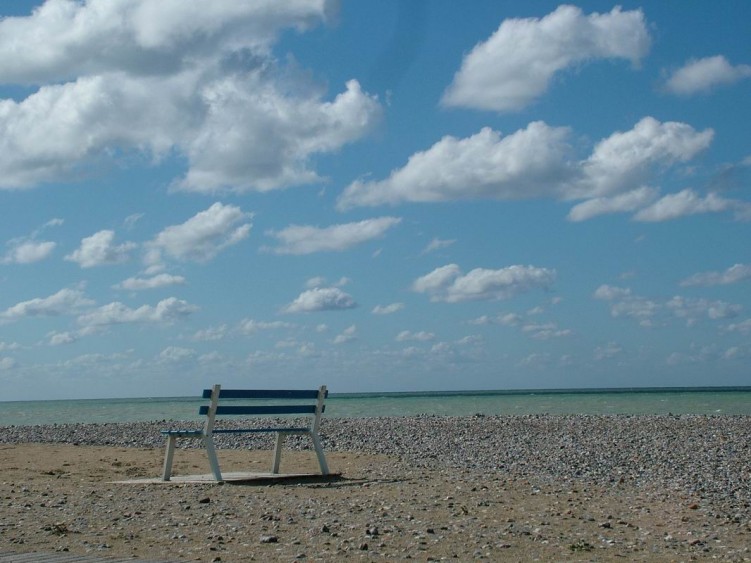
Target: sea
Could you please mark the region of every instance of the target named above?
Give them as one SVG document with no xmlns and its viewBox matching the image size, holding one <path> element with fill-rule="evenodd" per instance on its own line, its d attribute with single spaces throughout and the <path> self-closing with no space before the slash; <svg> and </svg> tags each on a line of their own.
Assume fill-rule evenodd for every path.
<svg viewBox="0 0 751 563">
<path fill-rule="evenodd" d="M 695 387 L 687 388 L 571 389 L 483 391 L 357 393 L 331 393 L 327 399 L 325 417 L 358 417 L 436 415 L 442 416 L 568 414 L 609 415 L 621 414 L 632 415 L 654 414 L 751 415 L 751 387 Z M 134 398 L 28 401 L 0 401 L 0 426 L 183 420 L 199 420 L 198 407 L 206 401 L 195 397 L 144 397 Z"/>
</svg>

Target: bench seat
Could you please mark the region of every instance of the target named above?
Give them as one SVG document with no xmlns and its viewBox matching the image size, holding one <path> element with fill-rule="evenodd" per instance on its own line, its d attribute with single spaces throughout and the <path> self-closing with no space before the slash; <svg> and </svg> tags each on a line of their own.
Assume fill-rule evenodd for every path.
<svg viewBox="0 0 751 563">
<path fill-rule="evenodd" d="M 329 470 L 319 436 L 321 416 L 325 408 L 324 401 L 328 394 L 326 387 L 322 386 L 317 390 L 240 390 L 236 389 L 222 390 L 220 385 L 214 385 L 212 389 L 204 390 L 202 396 L 210 400 L 209 404 L 199 407 L 199 414 L 207 417 L 202 429 L 162 429 L 161 434 L 167 437 L 167 443 L 162 478 L 165 482 L 170 480 L 175 447 L 177 438 L 203 439 L 212 473 L 216 481 L 221 482 L 222 478 L 213 439 L 213 434 L 264 433 L 277 433 L 271 472 L 275 474 L 279 472 L 282 446 L 285 436 L 293 434 L 306 434 L 311 437 L 322 474 L 328 476 Z M 304 415 L 310 422 L 308 426 L 270 426 L 254 428 L 215 428 L 216 417 L 226 415 L 260 416 L 279 415 L 294 415 L 297 419 Z M 257 400 L 261 399 L 286 400 L 315 400 L 314 404 L 232 405 L 219 405 L 220 398 Z"/>
</svg>

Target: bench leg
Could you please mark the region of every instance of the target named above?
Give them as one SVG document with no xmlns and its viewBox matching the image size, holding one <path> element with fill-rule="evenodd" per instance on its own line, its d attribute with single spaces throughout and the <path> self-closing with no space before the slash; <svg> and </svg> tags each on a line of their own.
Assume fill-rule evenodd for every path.
<svg viewBox="0 0 751 563">
<path fill-rule="evenodd" d="M 277 432 L 276 441 L 271 473 L 278 474 L 280 465 L 281 456 L 283 443 L 286 436 L 283 432 Z"/>
<path fill-rule="evenodd" d="M 329 475 L 329 470 L 325 456 L 319 436 L 316 432 L 309 432 L 315 449 L 322 475 Z"/>
<path fill-rule="evenodd" d="M 223 480 L 219 465 L 215 447 L 212 435 L 204 436 L 204 442 L 207 452 L 207 454 L 212 474 L 217 482 L 222 482 Z"/>
<path fill-rule="evenodd" d="M 174 453 L 176 438 L 177 437 L 173 435 L 168 435 L 167 443 L 163 468 L 162 481 L 169 481 L 170 479 Z"/>
</svg>

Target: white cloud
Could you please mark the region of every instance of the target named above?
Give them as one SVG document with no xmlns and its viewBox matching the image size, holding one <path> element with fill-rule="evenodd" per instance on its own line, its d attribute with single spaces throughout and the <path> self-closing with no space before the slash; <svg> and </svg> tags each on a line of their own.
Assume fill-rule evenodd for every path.
<svg viewBox="0 0 751 563">
<path fill-rule="evenodd" d="M 8 357 L 0 357 L 0 371 L 5 371 L 13 369 L 18 366 L 18 362 L 14 358 Z"/>
<path fill-rule="evenodd" d="M 71 344 L 78 340 L 77 336 L 69 332 L 56 332 L 49 335 L 49 346 L 58 346 L 62 345 Z"/>
<path fill-rule="evenodd" d="M 206 329 L 198 331 L 192 335 L 191 339 L 195 341 L 218 341 L 224 339 L 227 334 L 228 329 L 227 325 L 223 324 L 215 327 L 210 327 Z"/>
<path fill-rule="evenodd" d="M 334 2 L 236 2 L 232 0 L 197 0 L 188 4 L 171 0 L 135 0 L 131 2 L 64 2 L 60 0 L 46 3 L 29 17 L 0 20 L 0 73 L 6 82 L 40 87 L 23 100 L 0 99 L 0 187 L 16 188 L 63 180 L 93 162 L 117 152 L 135 152 L 157 162 L 164 154 L 175 153 L 186 158 L 188 171 L 174 183 L 177 188 L 208 193 L 224 188 L 237 191 L 274 189 L 319 180 L 309 161 L 313 155 L 335 151 L 366 133 L 381 114 L 380 104 L 353 80 L 330 101 L 323 98 L 321 90 L 292 63 L 281 69 L 271 50 L 280 31 L 291 27 L 301 30 L 326 19 L 335 8 Z M 18 50 L 17 45 L 34 42 L 35 48 Z"/>
<path fill-rule="evenodd" d="M 614 342 L 611 342 L 604 346 L 597 347 L 594 352 L 594 359 L 597 361 L 601 361 L 605 360 L 610 359 L 624 352 L 621 346 Z"/>
<path fill-rule="evenodd" d="M 433 238 L 423 251 L 423 255 L 437 250 L 448 248 L 456 242 L 456 239 L 444 240 L 437 238 Z"/>
<path fill-rule="evenodd" d="M 699 93 L 706 93 L 719 86 L 729 85 L 751 76 L 751 66 L 744 64 L 732 66 L 723 55 L 689 60 L 684 66 L 674 72 L 667 80 L 665 84 L 666 90 L 671 93 L 686 96 Z"/>
<path fill-rule="evenodd" d="M 351 325 L 334 338 L 333 343 L 337 345 L 348 343 L 353 341 L 357 339 L 357 329 L 356 325 Z"/>
<path fill-rule="evenodd" d="M 357 245 L 383 236 L 387 230 L 400 223 L 401 219 L 393 217 L 383 217 L 350 223 L 334 225 L 324 228 L 309 226 L 292 225 L 280 231 L 268 231 L 267 234 L 278 239 L 281 245 L 271 250 L 278 254 L 286 254 L 303 255 L 318 252 L 343 251 Z"/>
<path fill-rule="evenodd" d="M 317 288 L 306 291 L 302 293 L 291 303 L 284 308 L 283 312 L 288 313 L 311 312 L 341 310 L 350 309 L 358 306 L 352 297 L 338 288 L 331 287 L 329 288 Z"/>
<path fill-rule="evenodd" d="M 130 253 L 137 245 L 129 242 L 118 245 L 113 244 L 115 235 L 114 231 L 108 230 L 102 230 L 89 237 L 82 239 L 80 247 L 72 253 L 64 258 L 66 260 L 78 263 L 82 268 L 87 268 L 110 264 L 118 264 L 128 261 L 130 257 Z"/>
<path fill-rule="evenodd" d="M 627 59 L 636 64 L 649 51 L 650 39 L 643 13 L 639 10 L 623 12 L 618 6 L 609 13 L 584 15 L 578 7 L 564 4 L 543 18 L 506 19 L 489 39 L 476 45 L 466 56 L 442 100 L 443 105 L 498 111 L 520 110 L 545 92 L 555 74 L 567 68 L 597 59 Z"/>
<path fill-rule="evenodd" d="M 296 328 L 294 324 L 280 321 L 267 322 L 250 319 L 244 319 L 240 324 L 240 330 L 248 334 L 260 331 Z"/>
<path fill-rule="evenodd" d="M 460 139 L 447 135 L 426 151 L 413 154 L 403 168 L 393 171 L 387 179 L 380 181 L 355 181 L 347 187 L 339 199 L 338 208 L 345 209 L 356 206 L 371 206 L 404 202 L 428 202 L 481 199 L 523 199 L 556 194 L 556 187 L 572 175 L 565 158 L 570 151 L 567 141 L 569 129 L 550 127 L 542 122 L 532 122 L 525 128 L 505 137 L 487 127 L 471 137 Z"/>
<path fill-rule="evenodd" d="M 632 318 L 638 321 L 641 326 L 646 327 L 651 327 L 654 323 L 653 319 L 661 309 L 661 306 L 656 302 L 633 294 L 629 288 L 622 288 L 606 285 L 599 286 L 594 294 L 594 298 L 600 300 L 611 302 L 610 308 L 611 316 L 615 318 L 622 317 Z"/>
<path fill-rule="evenodd" d="M 133 0 L 127 3 L 90 1 L 80 2 L 49 1 L 38 7 L 28 17 L 9 17 L 0 22 L 0 71 L 7 81 L 22 83 L 58 82 L 73 76 L 106 72 L 115 67 L 137 75 L 173 71 L 191 60 L 211 56 L 223 51 L 245 48 L 255 51 L 264 51 L 282 29 L 289 27 L 303 28 L 325 19 L 332 7 L 323 2 L 236 2 L 232 0 L 195 0 L 189 4 L 173 0 Z M 16 46 L 30 37 L 35 37 L 38 48 L 17 50 Z"/>
<path fill-rule="evenodd" d="M 2 341 L 0 341 L 0 352 L 10 351 L 14 351 L 20 349 L 20 344 L 19 344 L 15 342 L 11 343 L 7 343 Z"/>
<path fill-rule="evenodd" d="M 527 324 L 522 327 L 522 332 L 537 340 L 547 340 L 555 338 L 570 336 L 573 332 L 569 329 L 559 329 L 555 323 L 549 322 L 550 323 L 534 324 Z"/>
<path fill-rule="evenodd" d="M 112 302 L 93 311 L 79 316 L 78 321 L 82 326 L 93 327 L 131 323 L 169 323 L 185 317 L 197 311 L 197 307 L 177 298 L 172 297 L 159 301 L 156 306 L 143 305 L 134 310 L 119 302 Z"/>
<path fill-rule="evenodd" d="M 665 303 L 665 307 L 672 312 L 678 318 L 685 319 L 690 326 L 694 324 L 696 320 L 702 317 L 706 317 L 713 320 L 727 319 L 736 317 L 741 311 L 742 307 L 736 304 L 732 304 L 722 301 L 712 301 L 704 299 L 696 299 L 686 298 L 679 296 L 674 296 Z"/>
<path fill-rule="evenodd" d="M 680 282 L 680 286 L 702 286 L 706 287 L 711 286 L 732 284 L 751 279 L 751 264 L 736 264 L 721 272 L 704 272 L 695 274 Z"/>
<path fill-rule="evenodd" d="M 186 283 L 185 277 L 173 275 L 163 273 L 147 278 L 141 278 L 131 277 L 114 286 L 115 289 L 120 289 L 132 291 L 136 291 L 159 288 L 175 285 L 180 285 Z"/>
<path fill-rule="evenodd" d="M 321 181 L 319 177 L 309 166 L 309 157 L 317 153 L 332 152 L 362 136 L 380 116 L 380 107 L 375 99 L 362 92 L 359 83 L 354 80 L 347 82 L 346 89 L 331 102 L 323 102 L 318 98 L 298 99 L 284 97 L 277 86 L 256 80 L 251 82 L 244 77 L 242 81 L 232 78 L 205 89 L 202 101 L 214 109 L 207 117 L 203 127 L 187 148 L 191 168 L 178 185 L 180 189 L 205 193 L 227 188 L 241 192 L 253 190 L 264 191 Z"/>
<path fill-rule="evenodd" d="M 182 362 L 190 360 L 196 356 L 196 351 L 192 349 L 172 346 L 169 346 L 161 351 L 159 355 L 159 360 L 163 362 L 173 363 L 174 362 Z"/>
<path fill-rule="evenodd" d="M 619 299 L 626 299 L 630 297 L 632 293 L 629 288 L 622 288 L 606 285 L 600 285 L 594 293 L 594 298 L 601 300 L 611 301 Z"/>
<path fill-rule="evenodd" d="M 404 167 L 395 170 L 385 180 L 355 181 L 344 190 L 337 203 L 340 209 L 406 202 L 427 202 L 492 199 L 499 200 L 518 200 L 540 198 L 571 200 L 582 199 L 589 200 L 574 207 L 569 217 L 574 220 L 584 220 L 605 212 L 632 211 L 652 200 L 657 194 L 645 186 L 659 173 L 674 165 L 688 162 L 709 146 L 714 136 L 713 130 L 697 131 L 687 124 L 675 122 L 662 123 L 651 117 L 644 117 L 629 131 L 614 133 L 596 144 L 588 158 L 576 160 L 568 128 L 554 128 L 537 121 L 505 137 L 488 128 L 464 139 L 446 136 L 427 150 L 413 154 Z"/>
<path fill-rule="evenodd" d="M 404 303 L 397 303 L 399 302 L 386 305 L 377 305 L 372 309 L 372 313 L 378 315 L 388 315 L 393 314 L 404 309 L 405 307 Z"/>
<path fill-rule="evenodd" d="M 724 328 L 729 332 L 738 332 L 744 334 L 751 333 L 751 318 L 738 323 L 731 323 Z"/>
<path fill-rule="evenodd" d="M 728 303 L 723 301 L 714 301 L 676 296 L 664 301 L 657 301 L 633 294 L 630 289 L 601 285 L 592 296 L 596 299 L 610 302 L 610 311 L 613 318 L 622 317 L 634 319 L 643 327 L 654 327 L 658 315 L 666 313 L 676 318 L 685 320 L 687 326 L 693 326 L 702 318 L 713 320 L 719 320 L 732 318 L 738 315 L 742 309 L 740 305 Z"/>
<path fill-rule="evenodd" d="M 634 219 L 638 221 L 649 222 L 659 222 L 671 220 L 686 216 L 698 214 L 720 212 L 735 208 L 738 202 L 724 198 L 714 193 L 710 193 L 703 197 L 690 189 L 685 189 L 679 192 L 665 195 L 654 203 L 635 214 Z"/>
<path fill-rule="evenodd" d="M 661 122 L 651 117 L 643 117 L 630 131 L 616 132 L 599 142 L 588 159 L 580 164 L 581 178 L 565 192 L 568 199 L 608 196 L 631 191 L 644 185 L 655 171 L 677 163 L 690 161 L 711 144 L 715 132 L 710 129 L 699 132 L 687 124 L 678 122 Z"/>
<path fill-rule="evenodd" d="M 170 256 L 179 260 L 192 260 L 200 262 L 206 262 L 212 259 L 224 249 L 240 242 L 248 237 L 252 224 L 247 221 L 250 215 L 241 211 L 238 207 L 231 205 L 224 205 L 217 202 L 206 210 L 198 213 L 192 218 L 181 224 L 168 227 L 158 234 L 150 244 L 153 249 L 163 251 Z"/>
<path fill-rule="evenodd" d="M 655 199 L 658 193 L 654 189 L 647 187 L 642 187 L 622 194 L 611 197 L 600 197 L 591 199 L 576 205 L 571 208 L 567 218 L 572 221 L 578 222 L 590 219 L 603 214 L 618 213 L 633 211 L 643 207 Z"/>
<path fill-rule="evenodd" d="M 89 307 L 95 303 L 84 296 L 83 292 L 79 290 L 65 288 L 50 296 L 43 298 L 36 298 L 16 304 L 0 314 L 0 319 L 17 319 L 25 317 L 42 316 L 57 316 L 75 313 L 82 308 Z"/>
<path fill-rule="evenodd" d="M 4 264 L 28 264 L 40 261 L 46 259 L 53 252 L 57 245 L 53 242 L 47 241 L 18 240 L 9 242 L 11 247 L 0 262 Z"/>
<path fill-rule="evenodd" d="M 396 341 L 402 342 L 411 341 L 426 342 L 435 340 L 436 336 L 434 333 L 423 331 L 414 332 L 405 330 L 400 332 L 396 337 Z"/>
<path fill-rule="evenodd" d="M 554 270 L 529 266 L 515 265 L 496 270 L 477 268 L 464 275 L 456 264 L 451 264 L 439 268 L 428 274 L 417 279 L 412 286 L 415 291 L 429 294 L 432 301 L 443 301 L 453 303 L 472 300 L 487 300 L 506 299 L 537 288 L 547 289 L 552 285 L 556 275 Z"/>
</svg>

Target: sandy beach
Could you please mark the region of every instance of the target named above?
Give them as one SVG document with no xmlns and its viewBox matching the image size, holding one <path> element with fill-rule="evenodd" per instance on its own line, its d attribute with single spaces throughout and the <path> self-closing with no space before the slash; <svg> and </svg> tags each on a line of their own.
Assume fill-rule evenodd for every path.
<svg viewBox="0 0 751 563">
<path fill-rule="evenodd" d="M 52 552 L 185 561 L 414 560 L 603 561 L 751 560 L 751 420 L 747 417 L 633 416 L 427 417 L 326 420 L 323 431 L 330 467 L 341 476 L 269 483 L 209 484 L 140 484 L 115 482 L 159 476 L 162 459 L 161 423 L 0 428 L 0 544 L 3 552 Z M 224 471 L 266 471 L 269 461 L 268 442 L 233 436 L 220 446 L 220 458 Z M 281 471 L 316 471 L 315 457 L 303 442 L 292 443 L 296 451 L 285 451 Z M 175 474 L 207 473 L 206 456 L 199 448 L 177 451 Z"/>
</svg>

